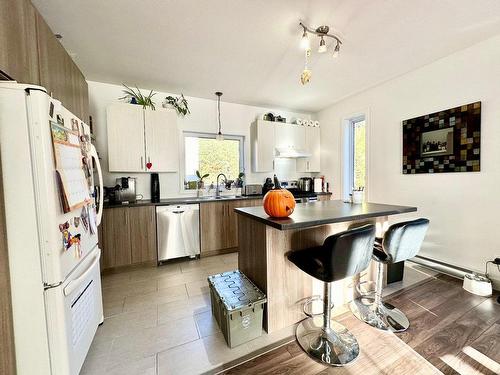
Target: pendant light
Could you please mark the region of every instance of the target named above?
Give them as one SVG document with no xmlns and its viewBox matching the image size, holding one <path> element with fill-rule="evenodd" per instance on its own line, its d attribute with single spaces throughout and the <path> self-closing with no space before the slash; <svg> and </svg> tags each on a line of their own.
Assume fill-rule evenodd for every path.
<svg viewBox="0 0 500 375">
<path fill-rule="evenodd" d="M 217 97 L 218 115 L 218 132 L 216 136 L 216 140 L 219 141 L 223 141 L 224 139 L 224 137 L 221 131 L 221 127 L 220 110 L 220 99 L 223 94 L 222 92 L 215 92 L 215 94 L 218 98 Z"/>
</svg>

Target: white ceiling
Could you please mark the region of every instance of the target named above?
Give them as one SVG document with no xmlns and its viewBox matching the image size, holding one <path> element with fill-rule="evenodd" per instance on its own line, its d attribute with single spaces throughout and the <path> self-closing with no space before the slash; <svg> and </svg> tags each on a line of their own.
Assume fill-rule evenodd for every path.
<svg viewBox="0 0 500 375">
<path fill-rule="evenodd" d="M 500 33 L 500 0 L 303 0 L 141 0 L 32 0 L 54 32 L 64 35 L 62 42 L 68 51 L 77 54 L 74 58 L 88 80 L 135 85 L 141 87 L 213 99 L 215 90 L 223 91 L 225 101 L 311 111 L 317 111 L 341 99 L 421 66 Z M 313 73 L 311 83 L 304 87 L 298 82 L 303 66 L 303 53 L 299 48 L 300 33 L 299 20 L 315 27 L 321 24 L 330 25 L 344 40 L 341 56 L 335 61 L 330 54 L 319 55 L 314 51 L 310 66 Z"/>
</svg>

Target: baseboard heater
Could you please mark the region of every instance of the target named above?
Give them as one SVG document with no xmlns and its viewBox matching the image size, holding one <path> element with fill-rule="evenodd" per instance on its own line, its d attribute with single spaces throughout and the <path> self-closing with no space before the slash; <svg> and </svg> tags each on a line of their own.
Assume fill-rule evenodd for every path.
<svg viewBox="0 0 500 375">
<path fill-rule="evenodd" d="M 409 260 L 414 263 L 448 275 L 454 277 L 458 278 L 462 280 L 464 279 L 465 274 L 469 274 L 474 272 L 474 271 L 459 267 L 435 260 L 417 255 L 417 256 Z M 493 289 L 499 291 L 500 289 L 500 280 L 489 275 L 490 281 L 491 279 Z"/>
<path fill-rule="evenodd" d="M 467 269 L 451 265 L 435 260 L 417 255 L 409 261 L 420 265 L 437 271 L 457 278 L 463 279 L 466 273 L 472 273 L 472 271 Z"/>
</svg>

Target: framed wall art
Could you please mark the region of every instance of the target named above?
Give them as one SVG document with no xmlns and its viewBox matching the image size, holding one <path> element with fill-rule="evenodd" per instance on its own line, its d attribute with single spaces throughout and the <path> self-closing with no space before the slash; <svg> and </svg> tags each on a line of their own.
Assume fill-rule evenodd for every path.
<svg viewBox="0 0 500 375">
<path fill-rule="evenodd" d="M 402 121 L 403 146 L 402 174 L 408 174 L 455 172 L 480 172 L 480 146 L 481 124 L 481 102 L 475 102 L 446 110 Z"/>
</svg>

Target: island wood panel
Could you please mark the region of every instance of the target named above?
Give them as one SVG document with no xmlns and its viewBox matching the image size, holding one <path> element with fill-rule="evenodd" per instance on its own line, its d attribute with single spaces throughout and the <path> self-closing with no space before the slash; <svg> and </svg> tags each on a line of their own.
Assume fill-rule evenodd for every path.
<svg viewBox="0 0 500 375">
<path fill-rule="evenodd" d="M 1 48 L 0 59 L 0 70 L 15 80 L 21 83 L 26 83 L 39 84 L 39 77 L 38 60 L 36 30 L 36 11 L 29 0 L 0 0 L 0 44 Z"/>
<path fill-rule="evenodd" d="M 131 263 L 141 263 L 155 261 L 157 260 L 156 241 L 156 221 L 155 206 L 147 206 L 143 207 L 129 207 L 130 231 Z"/>
<path fill-rule="evenodd" d="M 264 327 L 268 333 L 287 327 L 303 319 L 303 304 L 307 298 L 317 294 L 322 295 L 323 283 L 306 274 L 288 260 L 286 256 L 288 252 L 321 245 L 328 236 L 358 226 L 368 223 L 379 223 L 377 227 L 382 228 L 388 217 L 381 217 L 370 220 L 356 221 L 323 225 L 304 229 L 280 230 L 266 225 L 243 215 L 239 215 L 238 225 L 239 241 L 239 269 L 253 281 L 267 296 L 267 301 L 264 314 Z M 360 280 L 360 274 L 354 277 L 334 282 L 332 286 L 332 298 L 335 305 L 342 305 L 352 298 L 353 294 L 352 287 L 353 283 Z M 372 262 L 367 271 L 363 273 L 363 280 L 375 280 L 376 263 Z"/>
<path fill-rule="evenodd" d="M 239 242 L 238 265 L 239 270 L 245 274 L 253 283 L 265 293 L 267 290 L 267 257 L 266 250 L 267 246 L 266 225 L 242 215 L 238 215 L 238 230 Z M 266 324 L 266 319 L 264 318 L 264 324 Z"/>
<path fill-rule="evenodd" d="M 320 194 L 317 197 L 319 202 L 320 201 L 326 201 L 331 200 L 332 195 L 330 194 Z"/>
<path fill-rule="evenodd" d="M 16 373 L 15 364 L 15 354 L 13 328 L 12 305 L 11 298 L 10 279 L 8 257 L 8 252 L 6 227 L 5 210 L 3 188 L 1 162 L 0 163 L 0 334 L 0 374 L 5 375 L 13 375 Z"/>
</svg>

